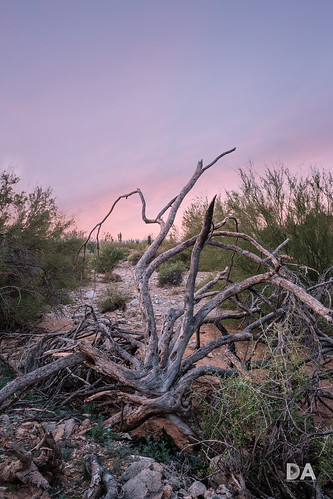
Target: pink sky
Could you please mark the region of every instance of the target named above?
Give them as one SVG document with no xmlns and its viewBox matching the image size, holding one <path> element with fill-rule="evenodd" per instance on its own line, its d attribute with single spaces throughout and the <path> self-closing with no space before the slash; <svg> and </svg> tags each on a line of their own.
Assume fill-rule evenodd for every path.
<svg viewBox="0 0 333 499">
<path fill-rule="evenodd" d="M 60 0 L 49 2 L 41 0 L 0 0 L 0 163 L 2 169 L 13 165 L 27 190 L 39 185 L 53 188 L 59 205 L 67 214 L 76 216 L 78 228 L 88 230 L 102 218 L 119 195 L 140 187 L 146 196 L 149 215 L 153 216 L 176 194 L 192 173 L 199 159 L 209 162 L 221 152 L 236 146 L 237 150 L 203 176 L 188 201 L 201 194 L 210 196 L 237 187 L 236 167 L 244 167 L 251 159 L 259 172 L 267 164 L 282 162 L 294 171 L 305 170 L 311 165 L 333 170 L 333 29 L 333 4 L 331 0 L 282 0 L 275 2 L 264 0 L 205 0 L 98 0 Z M 122 202 L 104 229 L 116 236 L 121 231 L 124 238 L 142 238 L 152 232 L 152 227 L 140 223 L 140 204 L 138 198 Z"/>
</svg>

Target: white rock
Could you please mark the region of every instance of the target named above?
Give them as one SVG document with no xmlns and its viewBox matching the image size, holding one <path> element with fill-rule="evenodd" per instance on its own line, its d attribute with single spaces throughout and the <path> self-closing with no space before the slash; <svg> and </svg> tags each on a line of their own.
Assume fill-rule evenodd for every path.
<svg viewBox="0 0 333 499">
<path fill-rule="evenodd" d="M 162 499 L 163 492 L 162 477 L 161 473 L 159 472 L 148 469 L 144 469 L 139 473 L 135 476 L 126 482 L 123 487 L 124 495 L 124 499 Z"/>
<path fill-rule="evenodd" d="M 191 494 L 192 498 L 197 498 L 200 496 L 204 496 L 207 490 L 206 486 L 201 482 L 199 481 L 194 481 L 190 487 L 189 486 L 188 492 Z"/>
</svg>

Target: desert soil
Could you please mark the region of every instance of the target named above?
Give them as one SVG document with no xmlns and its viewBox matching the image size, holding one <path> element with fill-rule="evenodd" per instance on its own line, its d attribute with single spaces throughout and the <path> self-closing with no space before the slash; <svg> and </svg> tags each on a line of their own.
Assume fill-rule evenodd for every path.
<svg viewBox="0 0 333 499">
<path fill-rule="evenodd" d="M 113 272 L 120 277 L 120 282 L 106 282 L 106 275 L 99 274 L 94 277 L 88 286 L 79 289 L 72 293 L 73 304 L 64 306 L 46 316 L 40 325 L 41 330 L 54 331 L 61 329 L 71 328 L 83 318 L 85 305 L 92 306 L 99 316 L 99 304 L 109 286 L 115 286 L 125 293 L 130 295 L 130 299 L 124 311 L 107 312 L 103 314 L 110 319 L 113 324 L 123 328 L 140 331 L 142 327 L 141 316 L 137 291 L 135 285 L 133 267 L 128 261 L 122 261 Z M 178 308 L 184 298 L 185 286 L 187 274 L 184 275 L 183 283 L 179 286 L 168 286 L 162 287 L 158 286 L 158 276 L 155 271 L 150 280 L 150 291 L 153 303 L 156 322 L 158 327 L 162 324 L 163 318 L 170 307 Z M 223 359 L 225 346 L 209 354 L 206 359 L 199 361 L 197 365 L 208 364 L 224 367 L 228 367 Z M 204 325 L 200 331 L 201 335 L 200 342 L 204 344 L 220 336 L 219 330 L 209 325 Z M 211 273 L 207 272 L 199 272 L 197 278 L 197 284 L 205 280 Z M 197 340 L 193 338 L 188 347 L 185 355 L 192 353 Z"/>
</svg>

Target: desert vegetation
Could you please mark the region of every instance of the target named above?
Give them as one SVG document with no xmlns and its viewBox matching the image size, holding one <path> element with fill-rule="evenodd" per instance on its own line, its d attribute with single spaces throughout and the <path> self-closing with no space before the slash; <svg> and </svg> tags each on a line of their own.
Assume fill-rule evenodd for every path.
<svg viewBox="0 0 333 499">
<path fill-rule="evenodd" d="M 50 188 L 44 190 L 39 186 L 31 194 L 17 189 L 20 178 L 11 170 L 0 173 L 0 329 L 8 331 L 28 328 L 37 322 L 48 308 L 62 303 L 68 299 L 67 291 L 77 285 L 79 276 L 73 270 L 73 264 L 75 256 L 82 242 L 82 237 L 74 228 L 74 221 L 66 218 L 59 210 Z"/>
<path fill-rule="evenodd" d="M 220 219 L 232 214 L 239 225 L 239 230 L 246 233 L 262 243 L 270 250 L 274 250 L 282 241 L 289 240 L 282 251 L 293 259 L 289 261 L 289 268 L 295 263 L 295 272 L 309 281 L 316 282 L 327 269 L 332 266 L 333 238 L 332 216 L 333 210 L 333 173 L 324 169 L 313 168 L 305 175 L 293 175 L 285 166 L 266 167 L 264 173 L 260 175 L 254 171 L 254 167 L 251 165 L 247 168 L 238 170 L 240 185 L 237 191 L 226 191 L 226 197 L 217 196 L 215 207 L 215 218 Z M 207 198 L 196 198 L 184 212 L 182 227 L 185 239 L 189 238 L 199 231 L 209 204 Z M 210 270 L 216 270 L 216 265 L 224 266 L 226 260 L 223 253 L 214 251 L 209 245 L 202 254 L 202 266 Z M 248 271 L 249 262 L 237 256 L 237 263 L 234 267 L 235 272 Z M 238 241 L 244 248 L 250 247 L 247 241 Z"/>
<path fill-rule="evenodd" d="M 133 255 L 135 285 L 141 312 L 141 330 L 120 327 L 87 306 L 83 319 L 68 331 L 52 332 L 32 341 L 29 334 L 22 350 L 22 337 L 4 328 L 0 338 L 3 349 L 1 360 L 15 376 L 0 389 L 0 411 L 11 410 L 31 390 L 36 389 L 49 401 L 48 408 L 70 403 L 73 407 L 92 406 L 103 416 L 103 427 L 118 433 L 133 431 L 152 418 L 161 417 L 174 427 L 187 443 L 185 450 L 199 455 L 203 464 L 200 479 L 228 485 L 234 497 L 274 497 L 278 498 L 330 497 L 333 483 L 332 453 L 332 366 L 333 334 L 332 287 L 332 214 L 333 182 L 330 173 L 312 170 L 306 178 L 293 177 L 286 168 L 269 170 L 260 178 L 252 172 L 240 170 L 241 190 L 228 193 L 225 202 L 215 196 L 211 201 L 197 200 L 184 212 L 182 240 L 173 237 L 175 218 L 185 199 L 201 176 L 235 150 L 231 148 L 206 165 L 199 161 L 191 177 L 178 193 L 152 219 L 147 216 L 145 198 L 140 189 L 119 196 L 105 217 L 90 233 L 84 241 L 75 238 L 76 272 L 85 268 L 92 248 L 95 254 L 89 259 L 98 272 L 110 272 L 121 259 Z M 100 231 L 121 200 L 135 195 L 140 198 L 143 222 L 159 226 L 158 235 L 142 247 L 127 248 L 121 237 L 104 245 L 99 242 Z M 162 321 L 157 320 L 149 284 L 152 276 L 157 270 L 161 285 L 179 285 L 183 276 L 186 265 L 185 292 L 177 306 L 170 306 Z M 25 204 L 10 187 L 15 177 L 8 177 L 2 196 L 14 203 L 14 213 L 7 209 L 3 218 L 4 261 L 11 263 L 8 247 L 10 228 L 20 221 L 21 206 Z M 286 463 L 297 463 L 301 468 L 310 461 L 317 479 L 300 482 L 286 482 Z M 67 223 L 56 212 L 45 238 L 60 245 L 68 242 L 66 234 Z M 201 328 L 208 325 L 217 332 L 215 339 L 203 343 Z M 4 281 L 2 288 L 4 294 L 10 289 L 18 303 L 22 290 Z M 196 286 L 199 269 L 210 270 L 210 277 L 200 286 Z M 223 358 L 223 367 L 209 361 L 216 350 Z M 36 258 L 33 246 L 23 246 L 30 258 Z M 115 302 L 115 289 L 109 287 L 108 302 Z M 95 457 L 91 454 L 87 459 L 91 475 Z M 106 469 L 95 465 L 95 473 L 101 477 Z M 194 338 L 197 344 L 194 350 L 187 349 Z M 47 208 L 51 202 L 49 193 L 45 199 Z M 122 296 L 120 308 L 127 305 Z M 38 278 L 28 273 L 29 280 Z"/>
</svg>

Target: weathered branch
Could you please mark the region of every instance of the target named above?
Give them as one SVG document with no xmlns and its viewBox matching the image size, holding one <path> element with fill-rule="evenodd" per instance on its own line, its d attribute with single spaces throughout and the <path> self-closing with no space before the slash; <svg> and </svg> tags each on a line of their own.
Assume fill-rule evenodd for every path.
<svg viewBox="0 0 333 499">
<path fill-rule="evenodd" d="M 116 499 L 122 496 L 122 488 L 114 477 L 109 470 L 102 466 L 100 462 L 95 454 L 89 454 L 84 457 L 84 461 L 85 467 L 91 478 L 89 489 L 86 494 L 87 499 L 97 499 L 103 496 L 103 498 L 108 499 Z M 106 491 L 106 496 L 103 492 L 104 487 Z"/>
<path fill-rule="evenodd" d="M 306 290 L 292 282 L 278 275 L 273 275 L 271 278 L 271 282 L 290 292 L 306 305 L 329 323 L 333 323 L 333 311 L 329 309 L 323 305 L 315 298 L 309 294 Z"/>
<path fill-rule="evenodd" d="M 17 378 L 0 391 L 0 405 L 17 391 L 26 389 L 63 369 L 82 363 L 83 373 L 95 372 L 93 379 L 104 380 L 96 385 L 84 375 L 65 371 L 65 380 L 72 376 L 81 387 L 75 389 L 66 400 L 74 396 L 81 397 L 87 402 L 96 402 L 104 406 L 121 404 L 122 410 L 106 421 L 126 431 L 135 427 L 154 415 L 165 415 L 189 436 L 190 409 L 186 399 L 192 382 L 203 376 L 248 376 L 249 359 L 243 360 L 237 350 L 239 342 L 263 341 L 263 337 L 274 334 L 273 325 L 293 315 L 306 326 L 322 359 L 322 352 L 332 348 L 333 340 L 318 325 L 317 315 L 330 324 L 333 320 L 332 310 L 324 305 L 331 304 L 331 295 L 321 302 L 318 298 L 328 291 L 328 273 L 323 282 L 306 290 L 284 263 L 285 257 L 279 253 L 289 240 L 282 241 L 274 251 L 270 251 L 248 234 L 238 231 L 238 220 L 230 215 L 215 224 L 214 213 L 215 197 L 210 204 L 206 212 L 201 231 L 196 235 L 161 253 L 162 245 L 170 231 L 182 202 L 204 172 L 213 166 L 224 156 L 235 150 L 231 149 L 221 154 L 205 167 L 200 160 L 188 183 L 158 213 L 154 219 L 146 216 L 146 202 L 140 188 L 118 198 L 102 221 L 93 228 L 81 249 L 85 248 L 94 231 L 100 232 L 102 226 L 120 200 L 138 193 L 141 204 L 141 218 L 147 224 L 159 224 L 159 233 L 135 266 L 134 275 L 139 298 L 143 326 L 140 332 L 118 329 L 105 319 L 98 318 L 92 309 L 92 319 L 85 318 L 74 332 L 62 335 L 61 342 L 47 340 L 36 345 L 37 358 L 43 361 L 47 352 L 48 360 L 57 353 L 67 353 L 65 357 Z M 192 248 L 190 266 L 185 286 L 185 294 L 175 307 L 170 307 L 160 325 L 155 315 L 149 285 L 150 278 L 160 265 L 190 248 Z M 207 244 L 231 254 L 230 265 L 214 276 L 199 290 L 195 290 L 201 254 Z M 197 350 L 187 355 L 190 340 L 196 333 L 200 339 L 200 327 L 207 323 L 216 325 L 222 335 L 206 344 L 197 343 Z M 256 263 L 259 272 L 233 283 L 231 275 L 236 255 Z M 238 369 L 228 370 L 209 365 L 197 366 L 210 353 L 223 346 L 230 348 L 225 357 Z M 103 482 L 104 470 L 92 456 L 89 463 L 91 474 L 97 478 L 92 481 L 91 491 Z M 242 332 L 230 334 L 225 320 L 233 318 L 242 324 Z M 235 224 L 235 231 L 222 230 L 230 219 Z M 214 290 L 214 285 L 223 282 L 223 289 Z M 93 346 L 87 339 L 93 335 L 96 341 Z M 47 386 L 54 388 L 54 377 Z M 238 244 L 243 241 L 247 243 L 245 249 Z M 68 355 L 68 349 L 77 353 Z"/>
<path fill-rule="evenodd" d="M 0 405 L 17 391 L 29 387 L 33 386 L 52 375 L 67 367 L 70 367 L 83 362 L 87 357 L 82 353 L 74 353 L 50 363 L 27 374 L 20 376 L 7 384 L 5 387 L 0 390 Z"/>
</svg>

